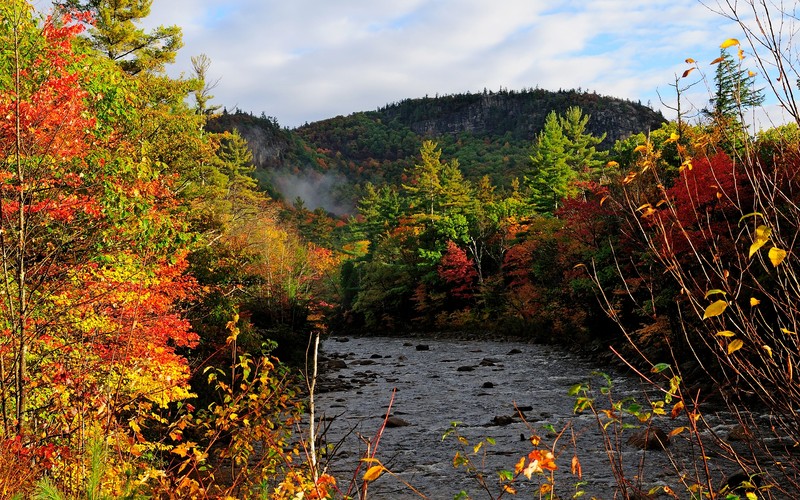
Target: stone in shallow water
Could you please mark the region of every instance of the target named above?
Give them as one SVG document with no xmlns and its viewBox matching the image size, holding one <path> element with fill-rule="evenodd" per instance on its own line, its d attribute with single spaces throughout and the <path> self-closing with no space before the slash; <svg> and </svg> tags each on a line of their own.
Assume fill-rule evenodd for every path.
<svg viewBox="0 0 800 500">
<path fill-rule="evenodd" d="M 389 428 L 393 428 L 409 426 L 410 423 L 401 418 L 395 416 L 391 416 L 387 418 L 385 427 Z"/>
<path fill-rule="evenodd" d="M 426 344 L 420 344 L 416 346 L 416 350 L 419 351 L 428 351 L 430 350 L 430 346 Z"/>
<path fill-rule="evenodd" d="M 494 386 L 495 385 L 491 382 L 487 382 L 489 381 L 483 383 L 482 388 L 493 388 Z"/>
<path fill-rule="evenodd" d="M 647 450 L 665 449 L 669 444 L 670 439 L 663 430 L 656 428 L 647 428 L 631 436 L 628 440 L 628 444 L 640 449 Z"/>
<path fill-rule="evenodd" d="M 473 371 L 476 369 L 472 366 L 461 366 L 457 368 L 458 373 L 459 372 L 468 372 Z"/>
</svg>

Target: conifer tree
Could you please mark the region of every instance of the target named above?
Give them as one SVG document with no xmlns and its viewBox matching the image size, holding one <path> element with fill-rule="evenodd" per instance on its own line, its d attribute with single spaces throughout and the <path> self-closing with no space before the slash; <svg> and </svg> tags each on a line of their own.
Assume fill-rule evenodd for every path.
<svg viewBox="0 0 800 500">
<path fill-rule="evenodd" d="M 739 122 L 741 112 L 747 108 L 760 106 L 764 100 L 762 89 L 754 89 L 754 82 L 755 76 L 750 74 L 738 64 L 727 50 L 722 48 L 715 73 L 715 92 L 714 97 L 710 99 L 710 107 L 703 112 L 716 123 L 730 124 Z"/>
<path fill-rule="evenodd" d="M 532 165 L 531 175 L 524 178 L 525 184 L 529 191 L 529 201 L 537 211 L 544 213 L 551 213 L 556 207 L 558 201 L 569 194 L 570 184 L 575 177 L 575 173 L 567 162 L 568 139 L 565 137 L 562 126 L 555 111 L 551 111 L 546 118 L 544 127 L 537 137 L 533 149 L 533 153 L 530 157 Z"/>
<path fill-rule="evenodd" d="M 160 72 L 164 65 L 173 62 L 177 52 L 182 46 L 182 33 L 178 26 L 160 26 L 148 33 L 136 25 L 150 14 L 152 0 L 64 0 L 56 3 L 57 7 L 64 9 L 75 9 L 91 12 L 96 20 L 94 26 L 89 30 L 91 45 L 102 54 L 115 61 L 128 73 L 133 75 L 143 72 Z"/>
</svg>

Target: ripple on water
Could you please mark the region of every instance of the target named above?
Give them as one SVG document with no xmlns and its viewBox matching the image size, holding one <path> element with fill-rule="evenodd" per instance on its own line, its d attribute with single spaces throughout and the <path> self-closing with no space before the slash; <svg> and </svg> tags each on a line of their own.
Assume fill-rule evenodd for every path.
<svg viewBox="0 0 800 500">
<path fill-rule="evenodd" d="M 407 339 L 369 337 L 352 339 L 348 342 L 325 341 L 321 350 L 327 357 L 345 360 L 347 367 L 328 372 L 322 386 L 333 390 L 317 395 L 317 410 L 328 416 L 335 415 L 326 432 L 326 443 L 343 443 L 328 468 L 342 485 L 348 483 L 366 450 L 364 439 L 370 439 L 380 428 L 394 389 L 396 390 L 392 413 L 411 425 L 385 429 L 376 457 L 393 472 L 432 499 L 451 498 L 462 489 L 475 498 L 483 497 L 476 480 L 463 471 L 454 469 L 451 462 L 459 446 L 454 439 L 441 440 L 453 420 L 460 422 L 461 434 L 474 444 L 487 437 L 495 438 L 496 444 L 487 448 L 485 467 L 492 483 L 496 483 L 495 471 L 513 468 L 518 459 L 532 450 L 527 438 L 531 431 L 515 414 L 515 405 L 524 406 L 526 418 L 537 433 L 545 437 L 547 424 L 559 429 L 572 420 L 584 475 L 586 497 L 612 498 L 615 483 L 595 420 L 591 415 L 573 416 L 574 399 L 567 395 L 568 387 L 589 377 L 597 368 L 584 359 L 553 347 L 518 343 L 483 341 L 427 340 L 422 344 Z M 667 481 L 672 476 L 665 455 L 625 448 L 622 459 L 633 467 L 628 475 L 632 478 L 639 463 L 644 462 L 647 469 L 660 472 L 645 476 Z M 394 478 L 384 475 L 369 486 L 370 498 L 387 499 L 419 498 Z M 563 495 L 572 496 L 576 479 L 568 473 L 573 453 L 569 437 L 563 437 L 560 443 L 570 446 L 556 459 L 561 471 L 556 483 Z M 638 393 L 639 382 L 611 372 L 615 394 L 624 396 Z M 347 380 L 351 387 L 340 390 L 330 381 Z M 521 488 L 535 489 L 536 485 L 522 483 Z"/>
</svg>

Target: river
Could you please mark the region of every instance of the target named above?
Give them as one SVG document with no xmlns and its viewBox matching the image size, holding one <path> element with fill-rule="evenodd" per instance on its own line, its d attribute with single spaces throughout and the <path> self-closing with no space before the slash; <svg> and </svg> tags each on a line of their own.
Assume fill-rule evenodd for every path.
<svg viewBox="0 0 800 500">
<path fill-rule="evenodd" d="M 556 347 L 501 341 L 405 339 L 399 338 L 363 337 L 326 339 L 321 348 L 322 366 L 326 367 L 316 404 L 326 426 L 324 442 L 335 448 L 327 466 L 344 492 L 367 449 L 366 443 L 378 433 L 391 402 L 391 414 L 409 425 L 384 429 L 375 457 L 396 476 L 385 474 L 369 484 L 369 499 L 421 498 L 402 482 L 406 482 L 430 499 L 450 499 L 463 490 L 472 498 L 497 498 L 500 493 L 496 471 L 513 469 L 518 460 L 533 450 L 529 437 L 534 433 L 542 437 L 541 447 L 553 445 L 554 430 L 568 429 L 556 443 L 556 492 L 560 498 L 572 498 L 577 491 L 585 491 L 583 498 L 614 498 L 617 486 L 595 417 L 591 413 L 573 414 L 575 397 L 567 395 L 571 385 L 591 379 L 598 384 L 604 379 L 592 374 L 598 370 L 589 360 Z M 627 477 L 634 482 L 642 470 L 640 488 L 645 491 L 664 484 L 683 492 L 669 458 L 693 453 L 689 439 L 674 438 L 667 454 L 662 450 L 642 450 L 624 443 L 629 434 L 637 431 L 628 429 L 619 446 Z M 468 453 L 481 439 L 492 438 L 495 444 L 481 448 L 475 462 L 485 474 L 491 492 L 482 490 L 474 474 L 453 466 L 454 455 L 462 448 L 454 437 L 442 439 L 452 422 L 458 422 L 459 433 L 469 442 Z M 640 397 L 642 388 L 637 380 L 606 366 L 601 369 L 611 378 L 613 398 Z M 515 483 L 520 498 L 537 498 L 541 475 Z M 582 468 L 582 480 L 572 473 L 572 460 L 576 452 Z M 731 471 L 711 471 L 716 482 Z M 523 410 L 527 423 L 518 417 L 514 405 Z M 357 476 L 360 480 L 369 464 L 362 464 Z"/>
</svg>

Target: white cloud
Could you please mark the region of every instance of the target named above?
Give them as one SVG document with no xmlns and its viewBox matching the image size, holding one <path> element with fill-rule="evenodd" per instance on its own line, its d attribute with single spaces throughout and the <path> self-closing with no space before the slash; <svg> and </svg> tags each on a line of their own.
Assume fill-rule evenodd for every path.
<svg viewBox="0 0 800 500">
<path fill-rule="evenodd" d="M 403 98 L 506 87 L 512 89 L 537 86 L 551 90 L 579 88 L 658 105 L 657 91 L 667 95 L 676 75 L 685 70 L 684 58 L 692 57 L 705 64 L 718 55 L 719 42 L 738 33 L 738 28 L 693 0 L 564 0 L 556 2 L 545 0 L 394 0 L 386 3 L 369 0 L 227 0 L 155 0 L 146 25 L 175 24 L 183 27 L 185 46 L 170 74 L 190 73 L 190 56 L 205 53 L 212 59 L 211 78 L 222 77 L 213 92 L 219 105 L 275 116 L 282 125 L 297 126 L 305 122 L 375 108 Z M 696 92 L 702 108 L 708 97 Z"/>
</svg>

